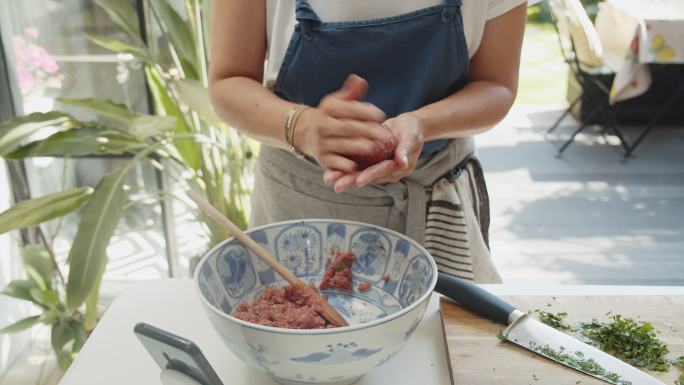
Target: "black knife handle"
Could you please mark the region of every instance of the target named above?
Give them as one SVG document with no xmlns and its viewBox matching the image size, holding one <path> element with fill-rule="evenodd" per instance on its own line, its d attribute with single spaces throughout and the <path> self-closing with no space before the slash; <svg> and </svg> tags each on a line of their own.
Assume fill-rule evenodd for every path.
<svg viewBox="0 0 684 385">
<path fill-rule="evenodd" d="M 505 325 L 509 324 L 509 314 L 516 310 L 515 307 L 487 291 L 468 281 L 440 272 L 438 275 L 435 291 L 458 302 L 466 308 L 476 313 L 489 319 Z"/>
</svg>

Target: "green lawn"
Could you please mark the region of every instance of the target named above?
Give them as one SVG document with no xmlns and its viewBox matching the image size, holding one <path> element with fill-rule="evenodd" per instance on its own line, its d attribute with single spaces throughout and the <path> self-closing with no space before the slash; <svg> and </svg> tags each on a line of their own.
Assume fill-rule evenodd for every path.
<svg viewBox="0 0 684 385">
<path fill-rule="evenodd" d="M 567 85 L 567 67 L 563 60 L 559 47 L 558 39 L 554 28 L 548 24 L 528 23 L 523 44 L 519 86 L 516 104 L 564 104 Z"/>
</svg>

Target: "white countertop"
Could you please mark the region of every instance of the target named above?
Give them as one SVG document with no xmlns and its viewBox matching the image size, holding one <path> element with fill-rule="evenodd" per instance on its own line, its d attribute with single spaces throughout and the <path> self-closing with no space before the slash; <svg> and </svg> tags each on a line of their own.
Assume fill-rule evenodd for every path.
<svg viewBox="0 0 684 385">
<path fill-rule="evenodd" d="M 62 379 L 60 385 L 123 385 L 148 385 L 161 384 L 160 369 L 144 349 L 133 333 L 134 324 L 142 321 L 192 340 L 198 345 L 225 385 L 277 385 L 278 383 L 265 374 L 249 367 L 230 352 L 210 324 L 189 279 L 165 279 L 143 282 L 121 294 L 110 307 L 84 346 L 78 357 Z M 362 385 L 377 384 L 420 384 L 449 385 L 450 381 L 438 305 L 440 295 L 433 295 L 423 320 L 406 345 L 392 360 L 368 373 L 358 384 Z M 481 285 L 496 295 L 684 295 L 684 287 L 648 286 L 573 286 L 527 285 Z"/>
</svg>

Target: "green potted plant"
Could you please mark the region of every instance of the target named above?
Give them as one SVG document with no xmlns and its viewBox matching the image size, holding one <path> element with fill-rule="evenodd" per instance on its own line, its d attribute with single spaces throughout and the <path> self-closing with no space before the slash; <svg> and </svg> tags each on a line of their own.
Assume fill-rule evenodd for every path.
<svg viewBox="0 0 684 385">
<path fill-rule="evenodd" d="M 146 0 L 146 7 L 163 33 L 168 61 L 142 40 L 135 11 L 127 0 L 95 0 L 128 38 L 123 40 L 100 36 L 87 36 L 92 42 L 115 52 L 131 55 L 143 64 L 147 83 L 154 102 L 155 115 L 140 114 L 112 101 L 92 99 L 58 99 L 61 103 L 80 108 L 97 115 L 98 121 L 82 121 L 63 111 L 31 114 L 0 123 L 0 156 L 9 161 L 38 157 L 61 157 L 111 155 L 127 155 L 125 162 L 102 178 L 95 186 L 75 188 L 20 202 L 0 214 L 0 233 L 32 226 L 81 210 L 79 225 L 67 259 L 68 274 L 63 273 L 50 249 L 40 245 L 25 247 L 23 256 L 27 279 L 12 281 L 1 293 L 36 304 L 41 313 L 4 327 L 0 332 L 18 332 L 41 322 L 52 326 L 52 344 L 62 370 L 67 368 L 95 325 L 100 285 L 107 261 L 106 248 L 126 208 L 124 178 L 134 165 L 140 162 L 148 163 L 168 173 L 181 185 L 202 194 L 225 215 L 244 229 L 247 223 L 246 210 L 249 193 L 245 178 L 251 171 L 257 145 L 226 125 L 212 110 L 206 86 L 207 64 L 205 46 L 206 27 L 201 10 L 209 4 L 198 0 L 185 1 L 188 22 L 165 0 Z M 209 247 L 226 238 L 229 234 L 209 220 L 204 220 L 209 232 Z M 50 132 L 37 141 L 32 138 Z"/>
</svg>

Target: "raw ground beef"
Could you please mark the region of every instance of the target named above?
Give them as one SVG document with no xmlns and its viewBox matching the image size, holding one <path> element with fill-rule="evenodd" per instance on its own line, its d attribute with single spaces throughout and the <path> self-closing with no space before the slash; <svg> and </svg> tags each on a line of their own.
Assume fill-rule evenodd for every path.
<svg viewBox="0 0 684 385">
<path fill-rule="evenodd" d="M 240 303 L 230 315 L 245 321 L 268 326 L 296 329 L 315 329 L 336 327 L 321 316 L 322 308 L 308 295 L 299 288 L 290 285 L 280 288 L 273 288 L 269 286 L 255 301 Z M 336 288 L 348 292 L 352 292 L 352 275 L 351 266 L 355 259 L 355 255 L 351 252 L 346 253 L 336 252 L 334 260 L 328 256 L 329 265 L 318 288 L 323 289 Z M 371 284 L 366 283 L 360 283 L 357 288 L 360 292 L 368 290 Z"/>
<path fill-rule="evenodd" d="M 242 320 L 268 326 L 296 329 L 312 329 L 335 327 L 321 316 L 322 307 L 314 302 L 312 298 L 299 288 L 289 285 L 281 288 L 268 287 L 254 302 L 244 302 L 238 305 L 232 313 L 233 316 Z"/>
<path fill-rule="evenodd" d="M 319 286 L 319 288 L 323 290 L 331 288 L 336 288 L 348 292 L 352 291 L 352 277 L 351 266 L 355 259 L 355 255 L 351 252 L 346 253 L 336 252 L 335 255 L 335 260 L 330 262 L 330 263 L 324 274 L 323 278 Z"/>
</svg>

